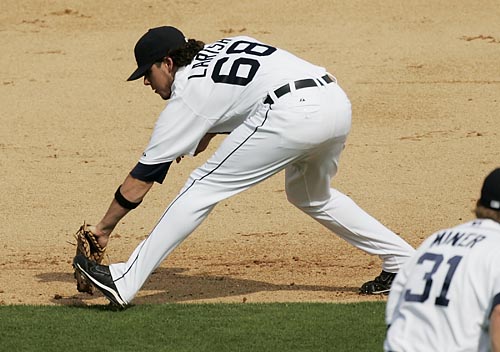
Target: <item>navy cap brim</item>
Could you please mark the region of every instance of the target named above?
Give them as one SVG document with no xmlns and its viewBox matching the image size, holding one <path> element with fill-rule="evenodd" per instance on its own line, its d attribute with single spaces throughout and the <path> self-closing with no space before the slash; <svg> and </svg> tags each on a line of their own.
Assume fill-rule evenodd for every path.
<svg viewBox="0 0 500 352">
<path fill-rule="evenodd" d="M 144 64 L 136 69 L 127 80 L 127 81 L 131 81 L 136 80 L 144 76 L 149 68 L 154 64 L 154 62 L 152 63 Z"/>
</svg>

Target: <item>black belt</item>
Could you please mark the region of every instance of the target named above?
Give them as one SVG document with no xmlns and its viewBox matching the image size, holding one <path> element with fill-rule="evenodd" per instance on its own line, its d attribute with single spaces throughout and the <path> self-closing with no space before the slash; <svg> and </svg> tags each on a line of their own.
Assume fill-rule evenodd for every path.
<svg viewBox="0 0 500 352">
<path fill-rule="evenodd" d="M 313 87 L 320 85 L 324 85 L 321 80 L 307 79 L 297 80 L 297 81 L 293 82 L 296 90 L 304 88 Z M 282 96 L 291 92 L 290 84 L 286 84 L 274 90 L 274 93 L 278 99 Z M 327 74 L 321 77 L 327 84 L 334 82 L 334 80 Z M 274 102 L 272 98 L 268 94 L 264 102 L 266 104 L 273 104 Z"/>
</svg>

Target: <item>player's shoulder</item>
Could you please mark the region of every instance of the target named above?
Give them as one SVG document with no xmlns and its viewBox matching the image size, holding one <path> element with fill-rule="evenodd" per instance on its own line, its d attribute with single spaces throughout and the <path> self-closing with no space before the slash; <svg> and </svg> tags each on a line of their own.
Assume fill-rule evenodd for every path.
<svg viewBox="0 0 500 352">
<path fill-rule="evenodd" d="M 455 229 L 463 229 L 464 231 L 479 232 L 497 233 L 500 239 L 500 223 L 491 219 L 482 218 L 478 218 L 464 223 L 456 226 Z"/>
<path fill-rule="evenodd" d="M 228 39 L 234 41 L 244 41 L 242 40 L 251 41 L 261 42 L 257 38 L 246 35 L 240 35 L 236 36 L 233 36 L 226 39 Z"/>
<path fill-rule="evenodd" d="M 495 247 L 500 244 L 500 223 L 487 219 L 476 219 L 455 226 L 438 230 L 424 240 L 421 246 L 425 248 L 445 246 L 446 247 L 468 247 L 472 248 L 481 242 L 488 242 Z"/>
<path fill-rule="evenodd" d="M 212 44 L 218 43 L 222 43 L 240 41 L 250 41 L 254 42 L 255 41 L 260 42 L 259 40 L 253 37 L 246 35 L 237 35 L 235 36 L 231 36 L 221 37 L 218 39 L 211 42 L 206 43 L 205 46 L 208 46 Z"/>
</svg>

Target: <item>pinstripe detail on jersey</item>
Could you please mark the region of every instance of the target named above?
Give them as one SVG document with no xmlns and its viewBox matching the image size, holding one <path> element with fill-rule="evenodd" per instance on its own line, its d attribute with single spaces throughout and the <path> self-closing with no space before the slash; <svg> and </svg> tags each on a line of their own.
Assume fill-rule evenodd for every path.
<svg viewBox="0 0 500 352">
<path fill-rule="evenodd" d="M 186 193 L 194 186 L 196 182 L 200 181 L 207 177 L 218 169 L 226 161 L 254 135 L 266 122 L 268 118 L 268 114 L 272 107 L 269 107 L 261 124 L 255 127 L 255 129 L 250 133 L 248 137 L 229 153 L 216 167 L 206 174 L 199 178 L 194 180 L 189 186 L 172 201 L 158 221 L 153 229 L 148 236 L 151 234 L 161 221 L 175 202 Z M 137 261 L 141 252 L 145 242 L 143 242 L 141 248 L 140 248 L 136 257 L 133 261 L 129 268 L 118 278 L 114 280 L 114 282 L 118 281 L 123 278 L 130 271 L 133 266 Z"/>
</svg>

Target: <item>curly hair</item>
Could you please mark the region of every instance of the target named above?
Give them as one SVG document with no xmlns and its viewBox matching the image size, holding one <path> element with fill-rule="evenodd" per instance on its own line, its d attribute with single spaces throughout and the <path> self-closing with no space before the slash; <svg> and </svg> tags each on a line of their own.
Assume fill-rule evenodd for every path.
<svg viewBox="0 0 500 352">
<path fill-rule="evenodd" d="M 485 218 L 490 219 L 496 221 L 500 223 L 500 211 L 498 211 L 482 206 L 479 202 L 476 204 L 475 213 L 476 217 L 479 218 Z"/>
<path fill-rule="evenodd" d="M 193 59 L 204 47 L 205 43 L 201 41 L 193 39 L 189 39 L 183 46 L 168 53 L 168 55 L 172 60 L 176 66 L 181 67 L 190 64 Z"/>
</svg>

